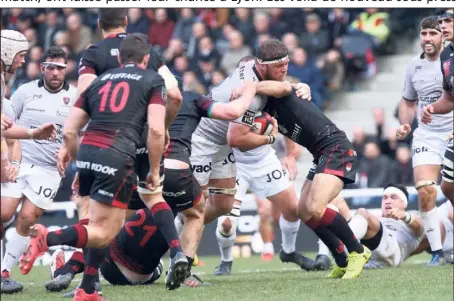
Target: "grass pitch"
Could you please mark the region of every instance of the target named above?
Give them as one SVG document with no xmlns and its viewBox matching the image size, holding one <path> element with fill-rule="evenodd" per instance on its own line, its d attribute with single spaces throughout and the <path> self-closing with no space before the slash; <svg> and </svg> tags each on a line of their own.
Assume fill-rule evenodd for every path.
<svg viewBox="0 0 456 301">
<path fill-rule="evenodd" d="M 327 272 L 306 272 L 298 269 L 292 264 L 282 264 L 276 255 L 273 262 L 263 263 L 259 257 L 253 257 L 245 259 L 235 259 L 233 265 L 233 275 L 226 277 L 218 277 L 212 276 L 213 269 L 220 262 L 218 258 L 210 257 L 200 258 L 206 265 L 192 270 L 204 280 L 213 285 L 209 287 L 191 288 L 184 288 L 174 291 L 167 291 L 164 284 L 164 274 L 154 285 L 129 287 L 112 286 L 103 281 L 103 293 L 109 301 L 141 301 L 145 300 L 158 301 L 164 300 L 181 301 L 268 301 L 359 301 L 446 301 L 453 300 L 453 265 L 448 265 L 435 268 L 425 268 L 424 264 L 429 258 L 428 254 L 412 258 L 400 268 L 377 270 L 365 270 L 357 280 L 339 280 L 326 279 Z M 1 295 L 1 301 L 20 301 L 37 300 L 41 301 L 58 300 L 72 300 L 62 298 L 62 293 L 47 293 L 43 285 L 49 278 L 49 269 L 45 267 L 35 267 L 28 276 L 21 275 L 17 269 L 13 271 L 13 278 L 23 283 L 25 287 L 24 292 L 14 295 Z M 70 288 L 77 285 L 82 276 L 78 275 Z"/>
</svg>

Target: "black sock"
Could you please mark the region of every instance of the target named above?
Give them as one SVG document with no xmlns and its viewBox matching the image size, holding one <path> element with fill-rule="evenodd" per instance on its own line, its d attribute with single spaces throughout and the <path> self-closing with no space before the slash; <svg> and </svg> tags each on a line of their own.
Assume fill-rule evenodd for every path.
<svg viewBox="0 0 456 301">
<path fill-rule="evenodd" d="M 347 255 L 346 255 L 343 243 L 330 231 L 325 227 L 319 225 L 314 219 L 309 219 L 306 223 L 307 226 L 312 229 L 315 233 L 329 249 L 336 263 L 339 267 L 343 268 L 347 266 Z"/>
<path fill-rule="evenodd" d="M 85 227 L 79 224 L 75 224 L 75 225 L 68 227 L 64 229 L 51 232 L 48 233 L 47 238 L 47 245 L 49 246 L 65 245 L 74 247 L 78 248 L 82 248 L 86 245 L 88 237 L 87 231 Z"/>
<path fill-rule="evenodd" d="M 75 251 L 71 257 L 65 264 L 62 268 L 55 271 L 54 276 L 55 278 L 59 275 L 71 274 L 73 276 L 84 271 L 84 260 L 83 253 L 78 251 Z"/>
<path fill-rule="evenodd" d="M 88 294 L 94 293 L 95 289 L 95 282 L 99 281 L 98 270 L 109 250 L 109 247 L 105 247 L 107 248 L 99 249 L 91 248 L 87 249 L 87 253 L 84 272 L 83 277 L 81 284 L 81 288 Z"/>
<path fill-rule="evenodd" d="M 156 204 L 151 208 L 151 212 L 154 219 L 156 225 L 169 245 L 171 259 L 175 256 L 177 252 L 182 252 L 178 235 L 175 227 L 174 220 L 174 216 L 169 205 L 165 202 L 161 202 Z"/>
<path fill-rule="evenodd" d="M 347 248 L 349 253 L 354 252 L 359 253 L 363 253 L 364 249 L 360 242 L 356 238 L 345 219 L 338 212 L 333 210 L 327 207 L 320 221 L 320 225 L 327 228 L 340 239 Z"/>
<path fill-rule="evenodd" d="M 442 249 L 438 249 L 440 250 L 431 251 L 431 254 L 434 255 L 439 255 L 440 257 L 444 257 L 444 254 Z"/>
</svg>

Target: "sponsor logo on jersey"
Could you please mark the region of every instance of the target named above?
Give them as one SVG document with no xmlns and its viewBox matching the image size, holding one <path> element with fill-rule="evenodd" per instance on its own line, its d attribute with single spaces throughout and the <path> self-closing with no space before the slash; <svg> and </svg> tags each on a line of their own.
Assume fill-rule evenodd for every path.
<svg viewBox="0 0 456 301">
<path fill-rule="evenodd" d="M 164 196 L 173 197 L 179 197 L 185 195 L 186 195 L 186 191 L 184 189 L 183 191 L 177 192 L 168 192 L 164 191 L 162 192 Z"/>
<path fill-rule="evenodd" d="M 253 111 L 247 110 L 242 117 L 242 123 L 246 124 L 250 126 L 252 126 L 254 122 L 255 114 L 255 112 Z"/>
<path fill-rule="evenodd" d="M 348 172 L 350 172 L 352 168 L 352 164 L 351 163 L 347 163 L 345 167 Z"/>
<path fill-rule="evenodd" d="M 38 94 L 34 94 L 32 99 L 38 98 L 39 99 L 43 98 L 42 97 L 42 95 Z"/>
<path fill-rule="evenodd" d="M 118 56 L 119 52 L 120 51 L 116 48 L 114 48 L 110 50 L 111 57 L 112 56 Z"/>
<path fill-rule="evenodd" d="M 77 160 L 76 163 L 77 168 L 86 169 L 88 169 L 105 174 L 114 176 L 118 169 L 113 168 L 108 166 L 106 166 L 99 164 L 85 161 L 81 161 Z"/>
<path fill-rule="evenodd" d="M 421 147 L 413 149 L 412 153 L 412 157 L 415 153 L 416 154 L 424 152 L 428 152 L 428 148 L 424 146 L 422 147 Z"/>
<path fill-rule="evenodd" d="M 291 137 L 292 140 L 296 142 L 297 140 L 298 142 L 299 138 L 302 128 L 300 125 L 296 124 L 295 124 Z"/>
<path fill-rule="evenodd" d="M 192 165 L 191 168 L 192 172 L 195 172 L 200 173 L 212 171 L 212 166 L 210 162 L 208 165 Z"/>
</svg>

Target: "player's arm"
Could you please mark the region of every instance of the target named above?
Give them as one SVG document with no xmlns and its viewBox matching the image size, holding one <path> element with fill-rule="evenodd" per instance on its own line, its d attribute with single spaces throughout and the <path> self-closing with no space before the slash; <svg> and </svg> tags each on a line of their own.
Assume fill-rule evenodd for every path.
<svg viewBox="0 0 456 301">
<path fill-rule="evenodd" d="M 9 149 L 11 150 L 10 157 L 11 167 L 14 168 L 14 171 L 10 173 L 8 180 L 11 182 L 15 181 L 19 173 L 21 165 L 22 157 L 22 151 L 20 142 L 16 139 L 11 141 L 11 145 Z"/>
<path fill-rule="evenodd" d="M 75 162 L 79 148 L 79 134 L 81 130 L 88 122 L 90 118 L 88 113 L 89 111 L 86 97 L 84 92 L 78 99 L 71 110 L 65 122 L 63 132 L 64 144 L 64 148 L 69 152 L 70 158 Z"/>
<path fill-rule="evenodd" d="M 403 97 L 402 98 L 399 104 L 398 114 L 400 123 L 401 125 L 408 124 L 408 125 L 412 123 L 415 116 L 415 114 L 416 100 L 410 100 Z"/>
<path fill-rule="evenodd" d="M 79 63 L 78 70 L 78 75 L 77 92 L 76 99 L 78 99 L 83 92 L 88 88 L 97 77 L 96 65 L 101 60 L 106 59 L 97 54 L 97 46 L 93 45 L 85 50 Z"/>
<path fill-rule="evenodd" d="M 433 108 L 433 114 L 446 114 L 452 111 L 454 106 L 454 99 L 450 92 L 446 90 L 443 90 L 443 92 L 441 96 L 436 102 L 431 105 Z"/>
<path fill-rule="evenodd" d="M 277 120 L 273 119 L 274 124 L 274 128 L 272 134 L 268 136 L 263 135 L 259 135 L 255 133 L 251 132 L 250 127 L 244 124 L 240 124 L 235 122 L 230 123 L 227 135 L 227 139 L 228 143 L 231 147 L 235 147 L 244 152 L 248 151 L 267 144 L 273 144 L 278 134 L 278 127 Z M 273 135 L 274 139 L 270 139 Z"/>
<path fill-rule="evenodd" d="M 286 155 L 284 159 L 283 157 L 282 163 L 283 167 L 287 169 L 288 170 L 290 179 L 293 180 L 296 178 L 298 172 L 297 170 L 296 161 L 300 153 L 298 145 L 288 137 L 285 137 L 286 151 Z"/>
<path fill-rule="evenodd" d="M 418 217 L 408 212 L 401 209 L 395 208 L 393 208 L 388 212 L 387 217 L 390 217 L 395 219 L 404 221 L 410 229 L 417 237 L 422 235 L 424 230 L 423 224 L 422 220 Z"/>
<path fill-rule="evenodd" d="M 167 94 L 163 79 L 160 79 L 158 84 L 150 93 L 147 117 L 148 123 L 148 132 L 147 145 L 149 157 L 150 169 L 150 173 L 158 177 L 159 175 L 160 161 L 163 154 L 165 143 L 165 130 L 166 108 Z"/>
<path fill-rule="evenodd" d="M 412 78 L 415 71 L 414 64 L 412 61 L 407 67 L 405 77 L 403 90 L 403 94 L 399 106 L 398 111 L 399 119 L 401 126 L 397 129 L 396 133 L 397 139 L 404 139 L 411 131 L 411 124 L 415 115 L 415 110 L 416 102 L 418 98 L 418 94 L 413 85 Z"/>
<path fill-rule="evenodd" d="M 168 101 L 167 99 L 166 111 L 165 126 L 167 130 L 176 117 L 179 110 L 181 106 L 183 98 L 178 86 L 178 81 L 166 65 L 162 65 L 158 70 L 158 74 L 160 74 L 164 81 L 167 91 Z"/>
<path fill-rule="evenodd" d="M 259 94 L 273 97 L 278 98 L 280 98 L 291 94 L 292 90 L 292 86 L 290 82 L 286 81 L 281 81 L 283 82 L 267 80 L 265 81 L 257 82 L 256 84 L 256 88 L 257 94 Z"/>
</svg>

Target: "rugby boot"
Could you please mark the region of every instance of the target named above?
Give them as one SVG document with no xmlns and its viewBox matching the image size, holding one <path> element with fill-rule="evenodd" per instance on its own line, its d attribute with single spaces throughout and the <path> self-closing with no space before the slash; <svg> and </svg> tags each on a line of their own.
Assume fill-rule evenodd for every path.
<svg viewBox="0 0 456 301">
<path fill-rule="evenodd" d="M 314 262 L 314 269 L 318 271 L 322 271 L 331 269 L 332 264 L 330 259 L 327 255 L 319 254 L 318 254 Z"/>
<path fill-rule="evenodd" d="M 50 281 L 44 284 L 47 291 L 54 292 L 59 292 L 63 290 L 66 290 L 70 285 L 74 277 L 74 275 L 70 273 L 66 274 L 61 274 L 56 277 Z"/>
<path fill-rule="evenodd" d="M 151 278 L 148 282 L 152 283 L 159 279 L 161 275 L 163 272 L 163 266 L 164 264 L 162 260 L 160 258 L 160 261 L 158 265 L 154 271 L 154 272 Z"/>
<path fill-rule="evenodd" d="M 43 255 L 48 249 L 46 238 L 48 233 L 48 229 L 44 226 L 39 223 L 30 229 L 30 241 L 24 253 L 20 258 L 20 270 L 23 275 L 27 275 L 31 270 L 36 259 Z"/>
<path fill-rule="evenodd" d="M 337 265 L 334 265 L 332 270 L 330 274 L 326 277 L 329 278 L 335 279 L 339 278 L 342 278 L 345 274 L 347 270 L 347 268 L 342 268 Z"/>
<path fill-rule="evenodd" d="M 222 261 L 221 262 L 218 266 L 216 266 L 214 273 L 213 271 L 213 275 L 218 276 L 227 276 L 231 275 L 232 265 L 233 262 L 231 261 L 228 262 Z"/>
<path fill-rule="evenodd" d="M 1 274 L 1 294 L 12 294 L 20 292 L 23 290 L 23 286 L 19 283 L 11 279 L 10 274 L 7 270 L 3 270 Z"/>
<path fill-rule="evenodd" d="M 345 274 L 343 275 L 342 279 L 353 279 L 359 277 L 364 267 L 364 266 L 369 260 L 371 256 L 371 252 L 367 247 L 363 246 L 364 250 L 363 253 L 361 253 L 351 252 L 348 256 L 348 261 L 347 270 Z"/>
<path fill-rule="evenodd" d="M 61 249 L 57 249 L 53 254 L 51 258 L 50 271 L 50 275 L 51 279 L 54 279 L 55 277 L 55 272 L 60 269 L 65 265 L 65 254 L 63 250 Z"/>
<path fill-rule="evenodd" d="M 445 264 L 444 256 L 443 255 L 441 251 L 439 252 L 433 252 L 432 255 L 430 262 L 427 265 L 426 263 L 426 267 L 435 267 L 440 266 Z"/>
<path fill-rule="evenodd" d="M 64 298 L 74 298 L 77 290 L 79 289 L 83 291 L 80 287 L 81 283 L 79 283 L 77 287 L 71 291 L 63 295 Z M 102 296 L 102 291 L 101 284 L 100 282 L 96 282 L 95 285 L 95 289 L 96 293 L 100 296 Z M 105 299 L 100 299 L 103 300 Z"/>
<path fill-rule="evenodd" d="M 272 253 L 263 253 L 261 257 L 262 261 L 265 262 L 271 262 L 274 258 L 274 254 Z"/>
<path fill-rule="evenodd" d="M 193 288 L 204 286 L 208 286 L 212 285 L 208 283 L 203 281 L 197 276 L 194 274 L 193 274 L 186 278 L 183 284 L 184 287 L 188 287 Z"/>
<path fill-rule="evenodd" d="M 171 259 L 165 282 L 167 290 L 174 290 L 180 287 L 185 280 L 188 266 L 188 261 L 186 257 L 183 252 L 179 252 Z"/>
<path fill-rule="evenodd" d="M 314 262 L 312 259 L 308 258 L 303 255 L 299 253 L 295 252 L 288 254 L 281 250 L 279 255 L 280 259 L 283 263 L 294 263 L 298 265 L 302 269 L 308 271 L 313 270 L 314 266 Z"/>
<path fill-rule="evenodd" d="M 76 288 L 75 291 L 73 301 L 107 301 L 109 300 L 105 299 L 95 291 L 95 292 L 91 294 L 87 294 L 82 288 Z"/>
</svg>

